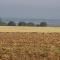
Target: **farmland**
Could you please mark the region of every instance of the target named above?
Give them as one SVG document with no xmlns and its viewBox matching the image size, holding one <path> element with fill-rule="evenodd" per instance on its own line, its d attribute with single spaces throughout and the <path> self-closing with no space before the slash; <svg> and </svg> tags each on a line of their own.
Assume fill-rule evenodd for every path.
<svg viewBox="0 0 60 60">
<path fill-rule="evenodd" d="M 57 28 L 51 27 L 42 27 L 44 28 L 40 27 L 38 28 L 36 27 L 12 27 L 14 26 L 11 27 L 7 26 L 9 27 L 4 26 L 0 26 L 0 60 L 60 60 L 60 29 L 58 26 Z"/>
<path fill-rule="evenodd" d="M 60 33 L 56 32 L 51 32 L 47 33 L 41 32 L 0 32 L 0 60 L 60 60 Z"/>
</svg>

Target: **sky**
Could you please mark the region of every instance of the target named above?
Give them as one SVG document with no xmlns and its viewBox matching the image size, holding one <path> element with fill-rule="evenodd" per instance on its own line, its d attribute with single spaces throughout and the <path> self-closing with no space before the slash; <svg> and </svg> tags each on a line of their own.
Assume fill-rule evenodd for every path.
<svg viewBox="0 0 60 60">
<path fill-rule="evenodd" d="M 0 17 L 10 17 L 23 18 L 35 18 L 48 19 L 60 19 L 60 0 L 0 0 Z"/>
</svg>

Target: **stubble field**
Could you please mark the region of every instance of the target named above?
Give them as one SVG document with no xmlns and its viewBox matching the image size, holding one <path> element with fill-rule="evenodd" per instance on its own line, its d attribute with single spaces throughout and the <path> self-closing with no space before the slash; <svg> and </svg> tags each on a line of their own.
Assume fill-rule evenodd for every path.
<svg viewBox="0 0 60 60">
<path fill-rule="evenodd" d="M 0 60 L 60 60 L 60 28 L 58 27 L 21 27 L 15 26 L 17 27 L 9 26 L 11 27 L 7 26 L 8 27 L 4 26 L 0 26 Z"/>
<path fill-rule="evenodd" d="M 43 32 L 0 32 L 0 60 L 60 60 L 60 33 L 56 32 L 45 33 Z"/>
</svg>

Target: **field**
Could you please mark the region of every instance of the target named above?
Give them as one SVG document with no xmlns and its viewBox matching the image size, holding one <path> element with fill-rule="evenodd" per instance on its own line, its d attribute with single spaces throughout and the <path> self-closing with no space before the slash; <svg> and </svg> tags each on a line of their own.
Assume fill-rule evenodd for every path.
<svg viewBox="0 0 60 60">
<path fill-rule="evenodd" d="M 0 32 L 45 32 L 43 33 L 52 32 L 60 32 L 60 27 L 28 27 L 20 26 L 22 27 L 18 26 L 0 26 Z"/>
<path fill-rule="evenodd" d="M 32 32 L 31 31 L 29 32 L 22 32 L 16 31 L 18 32 L 12 32 L 11 28 L 9 33 L 8 31 L 6 32 L 7 31 L 3 32 L 0 32 L 0 60 L 60 60 L 60 33 L 58 32 L 36 32 L 38 31 L 34 32 L 36 31 Z"/>
</svg>

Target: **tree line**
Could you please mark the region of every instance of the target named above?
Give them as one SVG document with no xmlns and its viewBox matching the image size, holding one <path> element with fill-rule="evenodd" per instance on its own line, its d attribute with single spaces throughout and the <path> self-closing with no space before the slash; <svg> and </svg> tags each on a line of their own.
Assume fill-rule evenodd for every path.
<svg viewBox="0 0 60 60">
<path fill-rule="evenodd" d="M 40 24 L 36 24 L 32 22 L 27 23 L 25 22 L 20 22 L 16 23 L 13 21 L 9 21 L 8 23 L 1 21 L 0 22 L 0 26 L 35 26 L 40 27 L 38 26 L 45 27 L 47 26 L 47 22 L 40 22 Z"/>
<path fill-rule="evenodd" d="M 47 26 L 47 22 L 42 22 L 39 24 L 35 24 L 32 22 L 27 23 L 25 22 L 20 22 L 16 24 L 15 22 L 11 21 L 10 22 L 9 21 L 7 25 L 10 26 L 43 26 L 41 27 Z"/>
</svg>

